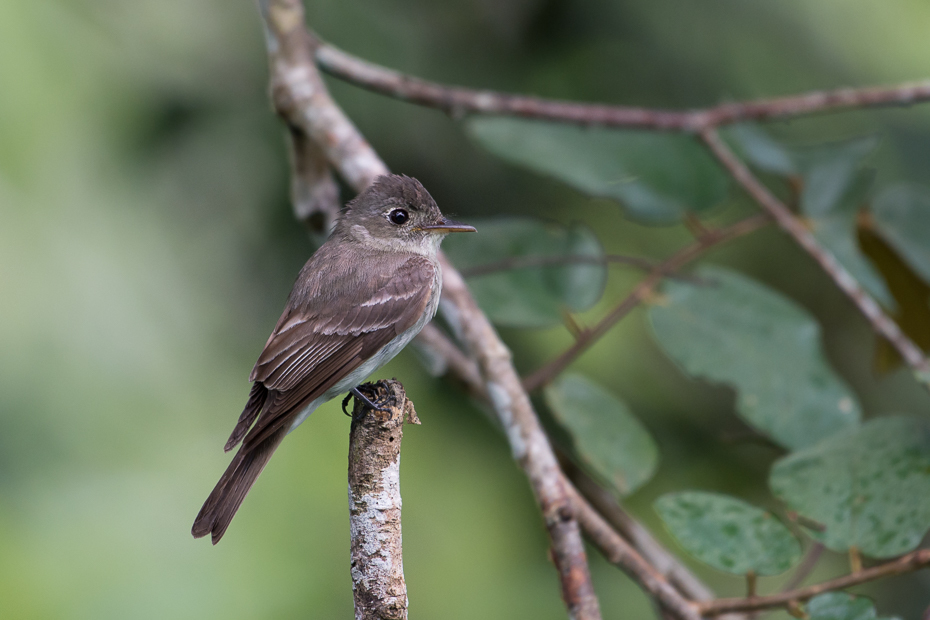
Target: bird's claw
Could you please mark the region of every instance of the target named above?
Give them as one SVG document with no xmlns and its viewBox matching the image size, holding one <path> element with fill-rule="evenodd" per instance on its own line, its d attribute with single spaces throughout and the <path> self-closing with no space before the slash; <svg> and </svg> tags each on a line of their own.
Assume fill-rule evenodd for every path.
<svg viewBox="0 0 930 620">
<path fill-rule="evenodd" d="M 354 396 L 363 402 L 368 407 L 378 412 L 385 413 L 390 412 L 391 409 L 382 405 L 379 401 L 374 402 L 367 397 L 357 387 L 353 387 L 343 401 L 343 410 L 346 415 L 351 415 L 346 410 L 346 405 L 352 396 Z"/>
</svg>

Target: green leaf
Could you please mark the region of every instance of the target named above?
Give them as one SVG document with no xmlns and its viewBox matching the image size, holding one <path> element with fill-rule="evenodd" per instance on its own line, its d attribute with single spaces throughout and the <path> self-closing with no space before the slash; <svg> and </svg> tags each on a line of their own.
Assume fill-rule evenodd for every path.
<svg viewBox="0 0 930 620">
<path fill-rule="evenodd" d="M 874 419 L 856 429 L 850 429 L 827 439 L 817 445 L 783 458 L 774 465 L 770 477 L 770 488 L 793 510 L 824 527 L 822 531 L 811 530 L 810 535 L 834 551 L 845 551 L 853 545 L 868 556 L 882 558 L 895 556 L 914 550 L 930 527 L 930 421 L 913 417 L 896 416 Z"/>
<path fill-rule="evenodd" d="M 809 616 L 809 620 L 878 620 L 873 604 L 869 599 L 861 597 L 855 597 L 842 592 L 829 592 L 818 596 L 812 599 L 807 603 L 806 610 Z M 899 620 L 896 618 L 887 618 L 883 620 Z"/>
<path fill-rule="evenodd" d="M 677 222 L 686 211 L 703 211 L 720 203 L 727 198 L 729 180 L 723 171 L 692 136 L 645 131 L 624 131 L 506 118 L 476 118 L 468 122 L 468 131 L 482 146 L 503 159 L 557 179 L 589 195 L 618 201 L 631 219 L 648 224 L 668 224 Z"/>
<path fill-rule="evenodd" d="M 545 390 L 545 399 L 556 419 L 573 438 L 576 451 L 586 467 L 594 476 L 609 484 L 622 496 L 630 494 L 651 478 L 657 466 L 657 449 L 650 435 L 620 399 L 600 386 L 578 374 L 566 374 Z"/>
<path fill-rule="evenodd" d="M 893 247 L 897 250 L 908 264 L 926 281 L 930 284 L 930 191 L 923 187 L 902 184 L 888 188 L 880 193 L 873 203 L 872 214 L 879 233 Z"/>
<path fill-rule="evenodd" d="M 579 223 L 566 227 L 530 218 L 494 218 L 472 222 L 480 232 L 473 235 L 453 235 L 444 241 L 443 248 L 452 261 L 469 279 L 469 285 L 479 304 L 492 321 L 500 325 L 523 327 L 541 327 L 561 323 L 565 311 L 581 312 L 588 309 L 600 299 L 606 283 L 606 264 L 599 262 L 603 257 L 603 250 L 597 238 L 591 230 Z M 570 262 L 571 257 L 590 259 L 595 262 Z"/>
<path fill-rule="evenodd" d="M 699 277 L 709 282 L 704 285 L 670 281 L 665 287 L 666 301 L 650 308 L 649 317 L 657 340 L 664 350 L 688 374 L 732 386 L 737 392 L 737 412 L 748 422 L 788 449 L 795 450 L 812 444 L 838 431 L 858 424 L 860 409 L 855 396 L 827 365 L 821 352 L 819 326 L 807 312 L 779 294 L 746 277 L 721 268 L 707 267 L 698 270 Z"/>
<path fill-rule="evenodd" d="M 585 264 L 581 263 L 556 267 L 544 270 L 547 281 L 558 296 L 572 312 L 580 312 L 590 309 L 601 299 L 605 288 L 607 275 L 606 264 Z M 574 223 L 566 229 L 563 252 L 567 256 L 602 259 L 604 255 L 603 247 L 595 234 L 586 226 L 580 223 Z"/>
<path fill-rule="evenodd" d="M 745 574 L 751 571 L 759 575 L 775 575 L 784 572 L 797 562 L 801 554 L 800 543 L 781 522 L 768 512 L 735 498 L 713 493 L 690 491 L 664 495 L 655 502 L 654 506 L 668 529 L 684 549 L 706 564 L 723 571 L 738 574 Z"/>
</svg>

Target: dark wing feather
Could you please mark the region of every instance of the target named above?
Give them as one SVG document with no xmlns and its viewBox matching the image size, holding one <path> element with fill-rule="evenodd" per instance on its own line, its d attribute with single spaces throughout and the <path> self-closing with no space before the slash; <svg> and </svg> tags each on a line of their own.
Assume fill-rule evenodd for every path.
<svg viewBox="0 0 930 620">
<path fill-rule="evenodd" d="M 242 413 L 237 423 L 224 448 L 226 452 L 230 451 L 236 445 L 240 442 L 256 419 L 264 406 L 269 392 L 261 382 L 254 382 L 249 397 Z"/>
<path fill-rule="evenodd" d="M 361 355 L 363 343 L 358 341 L 364 338 L 370 341 L 376 339 L 386 344 L 393 337 L 386 328 L 375 332 L 370 332 L 356 337 L 354 342 L 348 337 L 339 337 L 347 340 L 327 357 L 315 363 L 311 369 L 313 381 L 298 382 L 293 388 L 284 391 L 272 390 L 268 404 L 257 422 L 243 440 L 243 449 L 247 450 L 259 444 L 276 431 L 285 426 L 289 427 L 293 418 L 311 402 L 321 396 L 343 378 L 361 365 L 366 358 Z"/>
<path fill-rule="evenodd" d="M 411 327 L 423 313 L 430 298 L 435 269 L 431 261 L 419 256 L 407 256 L 388 273 L 384 273 L 392 260 L 387 259 L 380 265 L 383 276 L 368 279 L 368 286 L 356 287 L 350 299 L 330 299 L 328 303 L 320 304 L 317 296 L 305 307 L 288 308 L 253 369 L 250 379 L 263 384 L 271 393 L 264 411 L 243 441 L 246 449 L 259 444 L 278 429 L 288 424 L 303 407 L 323 394 L 397 336 Z"/>
</svg>

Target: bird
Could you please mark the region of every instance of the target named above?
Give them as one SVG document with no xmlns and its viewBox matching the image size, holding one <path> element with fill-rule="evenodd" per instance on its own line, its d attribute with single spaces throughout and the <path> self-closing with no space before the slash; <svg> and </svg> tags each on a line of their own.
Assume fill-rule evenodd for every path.
<svg viewBox="0 0 930 620">
<path fill-rule="evenodd" d="M 442 286 L 442 271 L 437 257 L 441 241 L 448 233 L 476 231 L 474 227 L 444 218 L 436 202 L 418 180 L 404 175 L 382 175 L 344 207 L 329 238 L 316 250 L 299 273 L 283 311 L 250 374 L 251 390 L 243 410 L 225 446 L 226 453 L 242 444 L 197 515 L 191 531 L 195 539 L 210 535 L 214 545 L 222 538 L 244 498 L 284 438 L 322 404 L 349 391 L 376 408 L 356 387 L 393 357 L 436 315 Z"/>
</svg>

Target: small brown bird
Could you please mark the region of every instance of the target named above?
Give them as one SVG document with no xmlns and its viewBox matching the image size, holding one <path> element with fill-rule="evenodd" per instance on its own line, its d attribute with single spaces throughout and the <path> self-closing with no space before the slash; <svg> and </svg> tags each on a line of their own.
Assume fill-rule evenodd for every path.
<svg viewBox="0 0 930 620">
<path fill-rule="evenodd" d="M 319 405 L 349 391 L 364 399 L 355 387 L 397 354 L 436 314 L 443 280 L 437 255 L 441 239 L 450 232 L 474 232 L 475 228 L 445 219 L 431 196 L 417 180 L 401 175 L 383 176 L 346 206 L 330 238 L 316 251 L 302 269 L 289 296 L 285 308 L 250 375 L 253 385 L 245 407 L 225 447 L 226 452 L 243 443 L 205 503 L 191 528 L 196 539 L 211 533 L 213 545 L 221 539 L 242 501 L 286 434 L 298 427 Z"/>
</svg>

